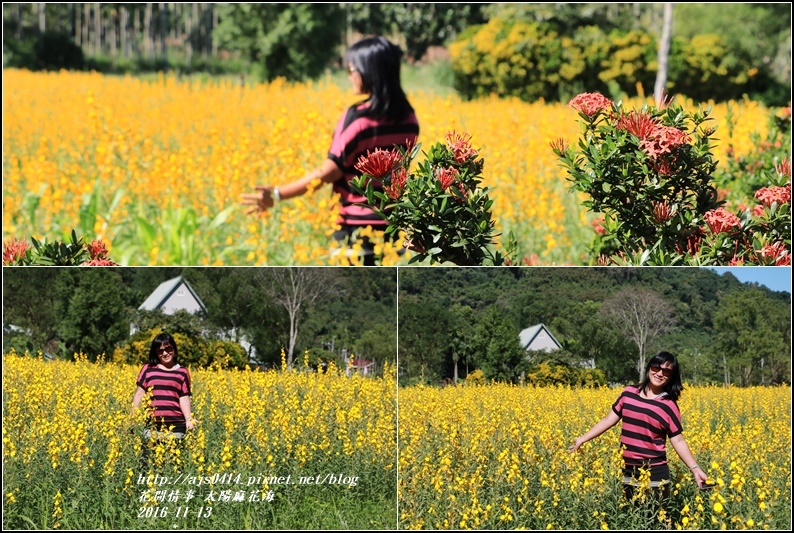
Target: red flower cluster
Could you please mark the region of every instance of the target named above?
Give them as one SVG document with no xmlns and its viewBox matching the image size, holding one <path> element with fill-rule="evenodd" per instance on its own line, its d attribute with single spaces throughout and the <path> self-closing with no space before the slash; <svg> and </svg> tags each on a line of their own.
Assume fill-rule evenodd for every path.
<svg viewBox="0 0 794 533">
<path fill-rule="evenodd" d="M 560 154 L 564 154 L 568 149 L 568 145 L 564 138 L 559 138 L 550 142 L 550 146 L 555 152 L 559 152 Z"/>
<path fill-rule="evenodd" d="M 11 240 L 3 245 L 3 265 L 11 265 L 13 264 L 24 256 L 28 248 L 28 243 L 24 240 L 20 240 L 12 236 Z"/>
<path fill-rule="evenodd" d="M 591 221 L 591 225 L 596 233 L 599 235 L 603 235 L 606 233 L 606 229 L 603 226 L 604 220 L 603 216 Z"/>
<path fill-rule="evenodd" d="M 453 184 L 458 180 L 460 175 L 458 170 L 452 167 L 446 168 L 439 167 L 435 169 L 435 175 L 437 179 L 441 182 L 442 189 L 446 190 L 449 187 Z"/>
<path fill-rule="evenodd" d="M 396 166 L 402 163 L 402 156 L 398 150 L 387 150 L 377 149 L 373 152 L 368 151 L 366 156 L 361 156 L 358 161 L 354 166 L 359 171 L 380 180 L 392 173 Z"/>
<path fill-rule="evenodd" d="M 599 93 L 582 93 L 570 100 L 567 105 L 588 116 L 591 117 L 602 110 L 611 109 L 613 102 L 609 99 Z"/>
<path fill-rule="evenodd" d="M 88 261 L 81 263 L 81 266 L 119 266 L 118 264 L 108 259 L 104 258 L 95 258 L 97 259 L 92 259 Z"/>
<path fill-rule="evenodd" d="M 755 198 L 759 200 L 764 206 L 771 207 L 773 203 L 777 203 L 779 205 L 786 203 L 790 203 L 791 199 L 791 183 L 790 183 L 783 187 L 777 186 L 762 188 L 755 193 Z"/>
<path fill-rule="evenodd" d="M 734 214 L 722 208 L 718 208 L 707 212 L 704 216 L 705 220 L 712 232 L 716 234 L 721 233 L 728 233 L 731 229 L 740 227 L 740 219 Z"/>
<path fill-rule="evenodd" d="M 679 244 L 676 244 L 676 249 L 677 253 L 684 255 L 684 254 L 695 255 L 699 252 L 705 232 L 701 227 L 697 227 L 688 235 L 683 238 L 683 242 Z"/>
<path fill-rule="evenodd" d="M 392 173 L 392 176 L 389 184 L 384 186 L 384 189 L 387 195 L 393 200 L 397 200 L 402 194 L 406 186 L 408 174 L 406 167 L 401 167 Z"/>
<path fill-rule="evenodd" d="M 773 244 L 766 244 L 761 251 L 761 256 L 766 259 L 771 259 L 775 261 L 775 266 L 780 266 L 791 265 L 791 256 L 784 242 L 777 242 Z"/>
<path fill-rule="evenodd" d="M 86 245 L 86 249 L 91 259 L 99 259 L 103 258 L 107 256 L 108 252 L 106 245 L 99 239 L 94 239 L 91 243 Z"/>
<path fill-rule="evenodd" d="M 654 159 L 660 156 L 671 153 L 673 149 L 684 144 L 691 142 L 690 137 L 684 132 L 674 127 L 666 126 L 659 126 L 651 133 L 649 137 L 640 143 L 640 147 L 649 156 Z"/>
<path fill-rule="evenodd" d="M 108 258 L 107 257 L 108 251 L 106 245 L 99 239 L 95 239 L 90 243 L 85 245 L 85 247 L 91 260 L 81 263 L 81 266 L 120 266 Z"/>
<path fill-rule="evenodd" d="M 670 220 L 674 214 L 674 210 L 665 202 L 655 202 L 653 208 L 653 221 L 658 224 L 662 224 Z"/>
<path fill-rule="evenodd" d="M 454 131 L 448 133 L 445 137 L 447 145 L 452 152 L 456 163 L 461 164 L 465 164 L 469 159 L 478 155 L 478 152 L 470 146 L 471 135 L 465 132 L 459 133 L 453 130 Z"/>
<path fill-rule="evenodd" d="M 642 140 L 647 140 L 652 137 L 659 127 L 659 121 L 653 117 L 646 113 L 632 110 L 627 114 L 622 116 L 615 125 L 616 129 L 629 132 Z"/>
</svg>

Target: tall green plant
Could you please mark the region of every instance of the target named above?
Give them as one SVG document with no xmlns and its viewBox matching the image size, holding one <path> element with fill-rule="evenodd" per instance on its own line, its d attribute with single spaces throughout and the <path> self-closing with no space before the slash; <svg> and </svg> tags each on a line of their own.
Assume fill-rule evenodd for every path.
<svg viewBox="0 0 794 533">
<path fill-rule="evenodd" d="M 692 113 L 665 100 L 658 106 L 645 105 L 639 110 L 625 110 L 620 102 L 614 103 L 599 93 L 583 93 L 570 101 L 569 106 L 580 112 L 582 136 L 574 150 L 562 138 L 552 142 L 552 149 L 567 170 L 572 189 L 589 195 L 584 205 L 603 216 L 593 248 L 593 264 L 650 264 L 655 265 L 704 264 L 790 264 L 790 163 L 779 165 L 775 182 L 789 181 L 786 186 L 775 185 L 759 190 L 755 196 L 759 204 L 736 213 L 728 212 L 718 200 L 713 174 L 717 168 L 709 142 L 716 129 L 706 125 L 710 108 Z"/>
</svg>

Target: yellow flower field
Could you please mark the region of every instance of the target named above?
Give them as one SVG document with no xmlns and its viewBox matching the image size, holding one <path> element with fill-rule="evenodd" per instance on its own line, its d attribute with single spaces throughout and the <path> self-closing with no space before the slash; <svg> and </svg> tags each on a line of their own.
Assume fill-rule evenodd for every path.
<svg viewBox="0 0 794 533">
<path fill-rule="evenodd" d="M 304 370 L 259 372 L 212 369 L 191 369 L 193 387 L 192 404 L 198 428 L 189 432 L 182 447 L 160 444 L 149 451 L 148 459 L 142 459 L 143 409 L 135 419 L 130 414 L 138 367 L 101 363 L 52 361 L 9 354 L 3 357 L 3 466 L 4 529 L 292 529 L 392 529 L 396 522 L 396 381 L 392 369 L 382 378 L 349 377 L 333 367 L 323 374 Z"/>
<path fill-rule="evenodd" d="M 534 388 L 495 384 L 442 388 L 408 387 L 399 389 L 399 515 L 402 529 L 619 529 L 638 530 L 658 528 L 687 529 L 790 529 L 791 521 L 791 387 L 741 389 L 714 387 L 686 387 L 679 402 L 683 418 L 685 437 L 696 458 L 717 486 L 710 492 L 699 491 L 690 472 L 668 444 L 668 455 L 673 483 L 670 514 L 645 518 L 623 500 L 619 425 L 584 445 L 575 455 L 567 452 L 574 439 L 607 414 L 621 389 Z"/>
<path fill-rule="evenodd" d="M 204 84 L 162 75 L 155 81 L 81 73 L 35 73 L 8 69 L 4 71 L 3 188 L 3 237 L 62 239 L 69 230 L 105 240 L 115 262 L 133 265 L 199 264 L 203 265 L 346 264 L 345 254 L 334 253 L 329 240 L 334 229 L 336 202 L 327 186 L 310 195 L 281 204 L 262 218 L 246 216 L 238 201 L 257 184 L 284 184 L 318 165 L 326 155 L 337 119 L 358 97 L 327 80 L 319 83 L 289 84 L 280 81 L 244 87 L 231 80 Z M 582 263 L 592 232 L 579 198 L 568 192 L 565 176 L 548 144 L 561 136 L 573 142 L 579 132 L 576 112 L 562 104 L 527 103 L 494 97 L 467 103 L 455 96 L 409 93 L 421 124 L 420 140 L 427 148 L 453 130 L 469 132 L 485 160 L 484 185 L 493 187 L 494 211 L 500 231 L 514 231 L 522 254 L 536 254 L 540 263 Z M 731 141 L 738 156 L 749 152 L 752 131 L 767 132 L 766 109 L 753 101 L 730 103 L 734 119 Z M 728 104 L 718 104 L 712 114 L 723 142 L 713 150 L 718 160 L 724 160 L 728 131 Z M 396 255 L 401 242 L 384 244 L 384 265 L 404 264 L 410 257 Z"/>
</svg>

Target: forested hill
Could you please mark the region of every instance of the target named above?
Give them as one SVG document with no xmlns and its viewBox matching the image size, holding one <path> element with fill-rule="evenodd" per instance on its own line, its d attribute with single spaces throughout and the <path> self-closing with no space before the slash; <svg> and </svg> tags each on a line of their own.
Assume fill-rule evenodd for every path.
<svg viewBox="0 0 794 533">
<path fill-rule="evenodd" d="M 790 382 L 791 342 L 790 338 L 791 294 L 771 291 L 765 287 L 740 282 L 730 272 L 721 275 L 709 269 L 681 268 L 478 268 L 400 269 L 400 365 L 407 382 L 418 379 L 431 380 L 453 377 L 456 359 L 460 377 L 478 368 L 504 379 L 518 379 L 525 354 L 518 344 L 519 331 L 542 322 L 564 347 L 552 356 L 557 363 L 570 364 L 592 361 L 610 382 L 628 382 L 637 379 L 638 344 L 621 327 L 617 312 L 625 301 L 636 295 L 645 303 L 658 301 L 657 310 L 669 310 L 669 326 L 647 340 L 646 355 L 665 350 L 675 353 L 681 361 L 685 379 L 700 382 L 728 382 L 739 384 Z M 505 360 L 493 362 L 493 352 L 498 344 Z"/>
<path fill-rule="evenodd" d="M 256 349 L 258 362 L 279 366 L 281 349 L 289 345 L 290 322 L 287 310 L 277 302 L 271 290 L 278 282 L 271 277 L 279 268 L 141 267 L 108 269 L 48 268 L 3 269 L 3 294 L 4 352 L 13 347 L 19 351 L 43 352 L 68 358 L 79 350 L 92 360 L 103 353 L 108 357 L 119 347 L 139 339 L 130 336 L 130 324 L 135 321 L 143 330 L 136 336 L 150 340 L 154 329 L 182 333 L 190 337 L 234 335 L 236 340 L 245 336 Z M 308 294 L 300 309 L 295 352 L 301 361 L 304 351 L 309 351 L 312 359 L 342 359 L 342 351 L 380 363 L 396 360 L 397 269 L 362 269 L 338 267 L 325 269 L 297 269 L 303 272 L 312 271 L 324 277 L 325 293 L 311 305 Z M 157 312 L 141 313 L 137 309 L 161 283 L 180 276 L 188 282 L 206 308 L 206 312 L 195 316 L 164 316 Z"/>
</svg>

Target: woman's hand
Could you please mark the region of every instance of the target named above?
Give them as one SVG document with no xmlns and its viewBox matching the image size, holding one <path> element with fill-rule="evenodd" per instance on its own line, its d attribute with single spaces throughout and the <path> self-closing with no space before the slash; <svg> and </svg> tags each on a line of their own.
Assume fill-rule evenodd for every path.
<svg viewBox="0 0 794 533">
<path fill-rule="evenodd" d="M 186 420 L 186 428 L 189 430 L 195 429 L 198 424 L 198 422 L 193 418 L 191 417 Z"/>
<path fill-rule="evenodd" d="M 706 483 L 708 476 L 699 466 L 692 471 L 696 482 L 699 487 L 702 488 L 706 485 Z"/>
<path fill-rule="evenodd" d="M 586 440 L 581 436 L 576 438 L 573 444 L 568 448 L 569 452 L 569 453 L 573 453 L 577 451 L 580 447 Z"/>
<path fill-rule="evenodd" d="M 246 211 L 246 214 L 262 213 L 273 207 L 274 203 L 273 192 L 274 186 L 267 185 L 265 186 L 256 186 L 255 190 L 259 192 L 253 193 L 243 194 L 241 204 L 243 205 L 254 206 Z"/>
</svg>

